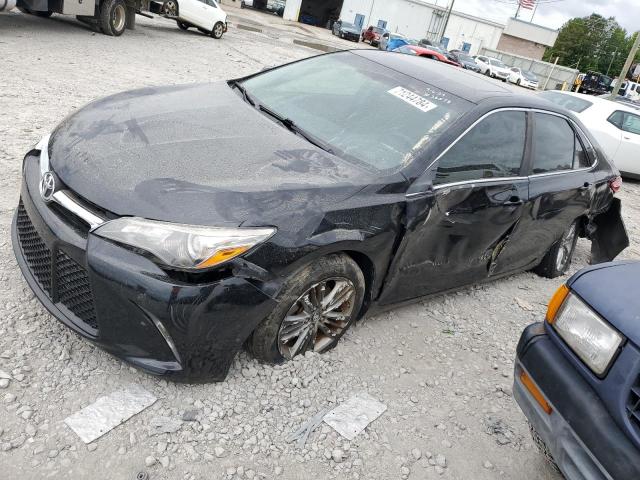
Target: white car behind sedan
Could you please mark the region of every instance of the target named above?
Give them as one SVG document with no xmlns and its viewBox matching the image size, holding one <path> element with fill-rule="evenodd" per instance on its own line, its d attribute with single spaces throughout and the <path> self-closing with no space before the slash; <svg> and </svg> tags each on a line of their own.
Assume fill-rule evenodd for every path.
<svg viewBox="0 0 640 480">
<path fill-rule="evenodd" d="M 216 0 L 166 0 L 163 5 L 163 13 L 168 17 L 176 20 L 178 27 L 183 30 L 187 30 L 191 27 L 195 27 L 203 33 L 211 35 L 213 38 L 220 39 L 227 30 L 227 15 L 222 9 Z"/>
<path fill-rule="evenodd" d="M 491 77 L 499 79 L 506 82 L 511 72 L 507 66 L 499 59 L 495 58 L 479 55 L 473 57 L 480 68 L 481 73 Z"/>
<path fill-rule="evenodd" d="M 595 137 L 607 156 L 612 160 L 623 176 L 630 178 L 640 179 L 640 111 L 631 107 L 599 97 L 590 96 L 571 92 L 548 91 L 538 94 L 542 97 L 575 113 Z"/>
<path fill-rule="evenodd" d="M 523 87 L 535 90 L 538 88 L 538 79 L 536 75 L 532 72 L 520 69 L 519 67 L 511 67 L 510 70 L 509 81 Z"/>
</svg>

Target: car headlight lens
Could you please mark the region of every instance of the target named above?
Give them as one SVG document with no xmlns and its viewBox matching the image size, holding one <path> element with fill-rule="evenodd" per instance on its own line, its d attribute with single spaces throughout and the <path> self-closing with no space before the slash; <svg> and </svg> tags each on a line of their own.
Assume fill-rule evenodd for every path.
<svg viewBox="0 0 640 480">
<path fill-rule="evenodd" d="M 547 319 L 559 335 L 582 361 L 597 375 L 603 375 L 607 370 L 623 341 L 622 335 L 613 328 L 576 295 L 568 291 L 567 287 L 563 286 L 559 291 L 565 299 L 559 307 L 552 304 L 559 299 L 557 293 L 548 308 L 555 308 L 557 313 L 548 314 Z"/>
<path fill-rule="evenodd" d="M 167 266 L 190 270 L 200 270 L 210 268 L 221 264 L 246 252 L 256 245 L 268 239 L 276 232 L 276 228 L 226 228 L 195 226 L 169 223 L 133 217 L 126 217 L 110 221 L 97 228 L 93 234 L 149 252 Z"/>
</svg>

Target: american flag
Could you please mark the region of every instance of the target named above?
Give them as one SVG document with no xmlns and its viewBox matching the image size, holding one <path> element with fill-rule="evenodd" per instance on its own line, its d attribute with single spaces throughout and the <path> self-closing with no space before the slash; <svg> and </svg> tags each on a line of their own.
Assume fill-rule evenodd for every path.
<svg viewBox="0 0 640 480">
<path fill-rule="evenodd" d="M 535 6 L 537 0 L 519 0 L 519 4 L 521 8 L 528 9 L 533 9 Z"/>
</svg>

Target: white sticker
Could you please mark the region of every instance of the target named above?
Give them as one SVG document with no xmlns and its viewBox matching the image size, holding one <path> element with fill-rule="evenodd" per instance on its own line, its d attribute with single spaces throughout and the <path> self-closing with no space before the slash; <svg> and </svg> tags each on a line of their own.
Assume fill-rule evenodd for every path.
<svg viewBox="0 0 640 480">
<path fill-rule="evenodd" d="M 399 86 L 387 91 L 391 94 L 400 99 L 424 112 L 428 112 L 436 108 L 438 106 L 425 98 L 400 86 Z"/>
</svg>

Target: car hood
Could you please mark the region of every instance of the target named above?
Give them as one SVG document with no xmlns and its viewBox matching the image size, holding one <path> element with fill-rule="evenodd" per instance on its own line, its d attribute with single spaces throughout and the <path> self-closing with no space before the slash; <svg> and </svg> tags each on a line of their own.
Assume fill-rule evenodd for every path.
<svg viewBox="0 0 640 480">
<path fill-rule="evenodd" d="M 208 225 L 276 222 L 305 209 L 324 210 L 330 205 L 348 198 L 372 181 L 372 173 L 317 148 L 257 111 L 225 83 L 148 88 L 120 93 L 91 103 L 63 121 L 52 134 L 49 146 L 51 167 L 66 186 L 93 204 L 117 215 L 128 215 L 173 222 Z"/>
<path fill-rule="evenodd" d="M 640 262 L 619 261 L 600 264 L 580 271 L 569 280 L 567 285 L 605 319 L 636 345 L 640 347 L 640 298 L 634 285 L 640 284 Z"/>
</svg>

